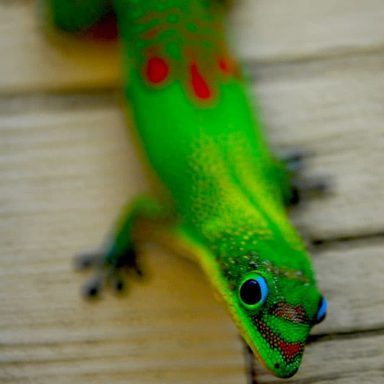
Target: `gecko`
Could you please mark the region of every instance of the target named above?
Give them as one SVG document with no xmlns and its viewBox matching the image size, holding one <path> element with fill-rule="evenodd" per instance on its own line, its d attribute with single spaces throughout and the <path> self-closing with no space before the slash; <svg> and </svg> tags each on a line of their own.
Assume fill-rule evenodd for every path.
<svg viewBox="0 0 384 384">
<path fill-rule="evenodd" d="M 274 375 L 281 378 L 292 377 L 301 365 L 305 344 L 311 328 L 326 318 L 327 302 L 318 289 L 312 263 L 303 241 L 288 219 L 287 204 L 292 198 L 292 173 L 286 163 L 273 155 L 266 142 L 261 122 L 250 97 L 246 77 L 226 42 L 225 20 L 228 4 L 222 0 L 40 0 L 41 7 L 47 27 L 80 36 L 100 35 L 103 26 L 106 39 L 117 34 L 120 41 L 124 76 L 124 97 L 133 114 L 137 140 L 155 182 L 153 193 L 137 197 L 125 207 L 112 234 L 101 255 L 83 259 L 84 265 L 94 262 L 102 272 L 88 287 L 88 294 L 97 294 L 107 278 L 115 278 L 116 286 L 121 288 L 120 269 L 124 266 L 142 273 L 137 260 L 137 248 L 133 234 L 139 222 L 146 220 L 158 225 L 191 250 L 225 305 L 244 339 L 257 359 Z M 111 17 L 116 20 L 116 28 L 111 27 Z"/>
</svg>

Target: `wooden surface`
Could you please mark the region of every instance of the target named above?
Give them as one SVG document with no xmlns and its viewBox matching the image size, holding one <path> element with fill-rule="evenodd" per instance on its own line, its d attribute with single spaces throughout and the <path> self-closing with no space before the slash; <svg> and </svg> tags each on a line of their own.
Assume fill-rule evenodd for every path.
<svg viewBox="0 0 384 384">
<path fill-rule="evenodd" d="M 119 298 L 107 293 L 98 303 L 90 303 L 79 298 L 78 290 L 85 277 L 74 273 L 71 265 L 72 255 L 99 244 L 125 201 L 147 187 L 127 132 L 116 89 L 119 82 L 118 58 L 113 47 L 105 47 L 102 53 L 90 47 L 90 59 L 85 58 L 82 47 L 66 45 L 61 49 L 49 43 L 40 33 L 31 0 L 0 0 L 0 305 L 0 383 L 245 383 L 245 365 L 239 336 L 224 310 L 216 301 L 204 276 L 197 266 L 154 245 L 143 245 L 142 254 L 150 276 L 143 282 L 133 281 L 126 296 Z M 302 210 L 293 213 L 294 221 L 314 244 L 313 254 L 320 285 L 329 301 L 329 317 L 314 332 L 299 373 L 288 382 L 297 383 L 382 383 L 384 376 L 384 170 L 384 6 L 381 0 L 256 0 L 243 0 L 231 15 L 231 37 L 254 80 L 254 92 L 266 123 L 271 143 L 280 150 L 301 148 L 313 154 L 305 171 L 307 175 L 326 175 L 332 184 L 331 192 L 326 198 L 309 201 Z M 279 381 L 259 368 L 259 383 L 274 383 Z"/>
</svg>

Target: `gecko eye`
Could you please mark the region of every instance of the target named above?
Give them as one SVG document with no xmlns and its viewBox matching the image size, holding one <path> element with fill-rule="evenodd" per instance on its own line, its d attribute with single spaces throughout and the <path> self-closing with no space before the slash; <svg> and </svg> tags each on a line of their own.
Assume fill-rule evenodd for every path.
<svg viewBox="0 0 384 384">
<path fill-rule="evenodd" d="M 322 298 L 320 299 L 317 311 L 314 321 L 315 324 L 317 324 L 323 321 L 326 316 L 327 310 L 327 301 L 324 297 L 320 297 Z"/>
<path fill-rule="evenodd" d="M 268 295 L 268 287 L 265 279 L 259 275 L 255 273 L 250 273 L 252 274 L 247 274 L 240 285 L 238 294 L 242 304 L 247 307 L 251 309 L 255 308 L 264 303 Z"/>
</svg>

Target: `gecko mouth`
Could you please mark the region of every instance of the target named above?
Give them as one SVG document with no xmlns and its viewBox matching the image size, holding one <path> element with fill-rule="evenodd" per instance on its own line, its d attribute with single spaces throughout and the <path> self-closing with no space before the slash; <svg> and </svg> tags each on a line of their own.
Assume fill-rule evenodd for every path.
<svg viewBox="0 0 384 384">
<path fill-rule="evenodd" d="M 261 320 L 255 316 L 252 320 L 257 329 L 263 338 L 269 345 L 271 349 L 278 351 L 281 356 L 284 363 L 283 366 L 278 362 L 274 362 L 274 369 L 279 370 L 279 375 L 282 377 L 289 377 L 293 375 L 297 370 L 299 366 L 299 362 L 298 358 L 303 354 L 305 344 L 302 342 L 288 342 L 284 340 L 275 332 L 267 325 Z M 288 368 L 289 364 L 292 367 Z"/>
</svg>

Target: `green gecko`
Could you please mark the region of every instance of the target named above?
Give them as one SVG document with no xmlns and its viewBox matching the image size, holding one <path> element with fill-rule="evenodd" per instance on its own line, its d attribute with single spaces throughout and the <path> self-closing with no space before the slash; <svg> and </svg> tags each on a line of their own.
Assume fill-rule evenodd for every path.
<svg viewBox="0 0 384 384">
<path fill-rule="evenodd" d="M 163 226 L 193 251 L 212 284 L 223 300 L 242 336 L 257 358 L 275 375 L 283 378 L 292 376 L 299 368 L 307 338 L 312 326 L 322 321 L 326 313 L 326 301 L 319 292 L 309 256 L 301 239 L 287 218 L 286 203 L 291 196 L 291 175 L 284 163 L 276 159 L 267 147 L 259 121 L 250 102 L 246 82 L 236 61 L 225 43 L 223 21 L 225 14 L 224 2 L 218 0 L 43 0 L 42 5 L 48 24 L 64 31 L 87 36 L 100 34 L 100 25 L 109 26 L 108 19 L 113 12 L 117 20 L 125 74 L 124 90 L 127 102 L 133 111 L 138 140 L 159 187 L 155 197 L 139 197 L 125 209 L 101 260 L 104 269 L 117 274 L 120 266 L 125 265 L 137 269 L 132 231 L 140 220 L 148 220 Z M 107 38 L 114 34 L 114 30 L 104 28 Z M 100 287 L 96 284 L 89 292 L 94 293 Z"/>
</svg>

